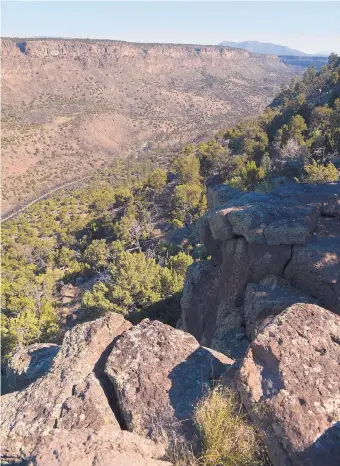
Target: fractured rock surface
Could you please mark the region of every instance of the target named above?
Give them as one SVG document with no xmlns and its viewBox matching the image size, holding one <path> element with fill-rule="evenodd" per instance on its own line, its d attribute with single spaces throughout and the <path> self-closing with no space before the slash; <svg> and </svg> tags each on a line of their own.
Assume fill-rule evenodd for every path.
<svg viewBox="0 0 340 466">
<path fill-rule="evenodd" d="M 101 425 L 109 425 L 114 429 L 120 429 L 117 421 L 110 407 L 109 402 L 100 386 L 104 382 L 101 360 L 117 337 L 132 326 L 120 315 L 112 313 L 98 320 L 77 326 L 66 334 L 62 345 L 49 372 L 23 390 L 2 396 L 1 442 L 3 463 L 17 462 L 29 457 L 35 446 L 40 443 L 41 437 L 47 435 L 60 425 L 68 429 L 89 425 L 97 428 Z"/>
<path fill-rule="evenodd" d="M 339 427 L 340 411 L 340 317 L 318 306 L 310 304 L 295 304 L 287 309 L 268 324 L 252 343 L 239 371 L 237 385 L 242 401 L 252 419 L 259 426 L 273 466 L 319 466 L 323 465 L 335 466 L 340 464 L 340 431 Z"/>
<path fill-rule="evenodd" d="M 336 237 L 322 237 L 314 235 L 309 242 L 302 246 L 299 245 L 294 247 L 291 261 L 288 264 L 284 275 L 293 285 L 319 300 L 326 308 L 340 314 L 340 236 Z M 340 224 L 340 220 L 336 222 Z"/>
<path fill-rule="evenodd" d="M 69 432 L 62 430 L 58 430 L 52 435 L 45 437 L 32 454 L 30 465 L 35 466 L 138 466 L 171 466 L 169 462 L 162 461 L 157 459 L 162 457 L 165 452 L 162 446 L 151 441 L 129 432 L 117 430 L 112 430 L 111 426 L 103 426 L 100 430 L 82 429 L 77 429 L 73 431 L 71 436 Z"/>
<path fill-rule="evenodd" d="M 245 296 L 244 313 L 246 324 L 246 331 L 247 335 L 250 339 L 254 339 L 259 332 L 269 322 L 277 315 L 290 306 L 297 303 L 315 303 L 311 296 L 289 285 L 283 280 L 275 280 L 275 277 L 270 277 L 257 284 L 251 283 L 247 285 Z"/>
</svg>

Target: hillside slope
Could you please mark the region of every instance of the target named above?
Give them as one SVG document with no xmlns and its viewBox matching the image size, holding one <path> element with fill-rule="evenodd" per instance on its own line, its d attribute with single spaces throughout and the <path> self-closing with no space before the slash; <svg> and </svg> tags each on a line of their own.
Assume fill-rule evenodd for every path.
<svg viewBox="0 0 340 466">
<path fill-rule="evenodd" d="M 211 135 L 218 128 L 234 123 L 245 116 L 256 114 L 268 104 L 282 82 L 286 82 L 293 72 L 276 57 L 252 54 L 246 51 L 211 46 L 135 44 L 115 41 L 2 39 L 2 95 L 3 211 L 7 212 L 59 184 L 81 177 L 110 162 L 117 153 L 128 155 L 135 152 L 160 154 L 162 150 Z"/>
</svg>

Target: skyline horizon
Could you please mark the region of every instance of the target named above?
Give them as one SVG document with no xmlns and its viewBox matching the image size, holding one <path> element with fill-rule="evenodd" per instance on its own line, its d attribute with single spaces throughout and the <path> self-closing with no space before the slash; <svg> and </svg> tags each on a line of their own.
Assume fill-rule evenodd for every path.
<svg viewBox="0 0 340 466">
<path fill-rule="evenodd" d="M 331 50 L 340 54 L 340 2 L 307 2 L 303 1 L 287 2 L 240 1 L 236 2 L 197 1 L 193 2 L 145 1 L 56 1 L 6 1 L 2 1 L 1 37 L 36 38 L 59 38 L 105 40 L 116 40 L 139 43 L 163 43 L 216 45 L 224 41 L 241 42 L 250 40 L 281 45 L 298 50 L 307 54 L 318 54 Z"/>
</svg>

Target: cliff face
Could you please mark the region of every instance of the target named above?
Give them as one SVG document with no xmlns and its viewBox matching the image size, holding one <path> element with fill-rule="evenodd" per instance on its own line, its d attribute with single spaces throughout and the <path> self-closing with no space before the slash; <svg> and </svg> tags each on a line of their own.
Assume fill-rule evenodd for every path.
<svg viewBox="0 0 340 466">
<path fill-rule="evenodd" d="M 183 59 L 200 57 L 203 58 L 221 58 L 225 59 L 237 57 L 248 57 L 252 54 L 244 50 L 214 46 L 184 45 L 160 44 L 139 44 L 117 41 L 68 40 L 48 40 L 2 39 L 2 57 L 16 57 L 22 54 L 32 57 L 58 57 L 62 58 L 91 57 L 109 57 L 118 59 L 124 57 L 140 57 L 144 58 L 161 57 L 169 56 L 173 58 L 179 58 Z M 276 56 L 267 56 L 267 58 L 273 58 Z"/>
<path fill-rule="evenodd" d="M 3 39 L 1 52 L 5 67 L 12 68 L 25 66 L 33 60 L 41 59 L 45 63 L 56 59 L 73 60 L 85 60 L 85 66 L 93 65 L 102 67 L 122 64 L 127 61 L 133 61 L 134 66 L 142 67 L 147 69 L 151 66 L 158 68 L 168 68 L 169 64 L 175 64 L 182 67 L 187 66 L 202 68 L 208 64 L 216 67 L 220 67 L 231 61 L 248 59 L 264 66 L 277 67 L 283 71 L 284 67 L 280 66 L 280 61 L 276 55 L 256 55 L 245 50 L 214 46 L 158 44 L 138 44 L 115 41 L 41 40 Z M 13 63 L 8 63 L 8 59 Z"/>
<path fill-rule="evenodd" d="M 148 147 L 151 152 L 159 154 L 165 149 L 181 146 L 187 142 L 212 136 L 217 130 L 237 121 L 242 117 L 257 114 L 270 102 L 280 85 L 290 79 L 293 72 L 276 57 L 252 54 L 247 51 L 215 46 L 147 44 L 136 44 L 116 41 L 3 39 L 2 43 L 3 185 L 3 211 L 9 210 L 53 187 L 86 175 L 97 168 L 107 165 L 116 154 L 145 156 L 143 148 Z"/>
</svg>

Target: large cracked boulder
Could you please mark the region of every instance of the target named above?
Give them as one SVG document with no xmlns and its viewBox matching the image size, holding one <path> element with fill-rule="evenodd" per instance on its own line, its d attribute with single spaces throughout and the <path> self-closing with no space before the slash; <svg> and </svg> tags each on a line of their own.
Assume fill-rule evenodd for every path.
<svg viewBox="0 0 340 466">
<path fill-rule="evenodd" d="M 6 380 L 8 391 L 16 391 L 24 388 L 36 380 L 50 369 L 54 359 L 60 348 L 58 345 L 49 343 L 40 343 L 36 344 L 33 344 L 27 347 L 20 347 L 13 353 L 6 366 Z"/>
<path fill-rule="evenodd" d="M 108 353 L 119 336 L 132 326 L 120 315 L 111 313 L 96 321 L 79 325 L 66 333 L 63 343 L 55 359 L 49 372 L 21 391 L 2 396 L 1 442 L 3 463 L 19 462 L 28 458 L 36 445 L 40 443 L 42 438 L 50 433 L 60 426 L 68 431 L 77 428 L 89 426 L 97 429 L 103 425 L 110 425 L 112 429 L 120 429 L 110 405 L 110 392 L 104 393 L 107 381 L 103 372 L 103 367 Z"/>
<path fill-rule="evenodd" d="M 71 436 L 68 431 L 58 429 L 51 435 L 44 437 L 41 442 L 32 453 L 30 465 L 35 466 L 151 466 L 171 466 L 169 462 L 158 460 L 163 457 L 165 452 L 163 446 L 126 431 L 114 430 L 109 426 L 102 426 L 99 430 L 85 429 L 77 429 L 73 431 Z"/>
<path fill-rule="evenodd" d="M 339 427 L 340 411 L 340 317 L 324 309 L 312 304 L 295 304 L 273 319 L 255 339 L 252 343 L 243 362 L 238 375 L 237 386 L 243 403 L 254 422 L 259 426 L 273 466 L 336 466 L 340 464 L 340 431 Z"/>
<path fill-rule="evenodd" d="M 194 440 L 196 432 L 190 419 L 197 402 L 211 385 L 213 380 L 218 378 L 233 361 L 223 355 L 200 346 L 193 336 L 156 321 L 151 322 L 146 320 L 124 334 L 114 347 L 107 361 L 105 370 L 114 387 L 122 416 L 128 430 L 152 438 L 158 437 L 161 432 L 169 433 L 174 430 L 190 439 Z"/>
</svg>

